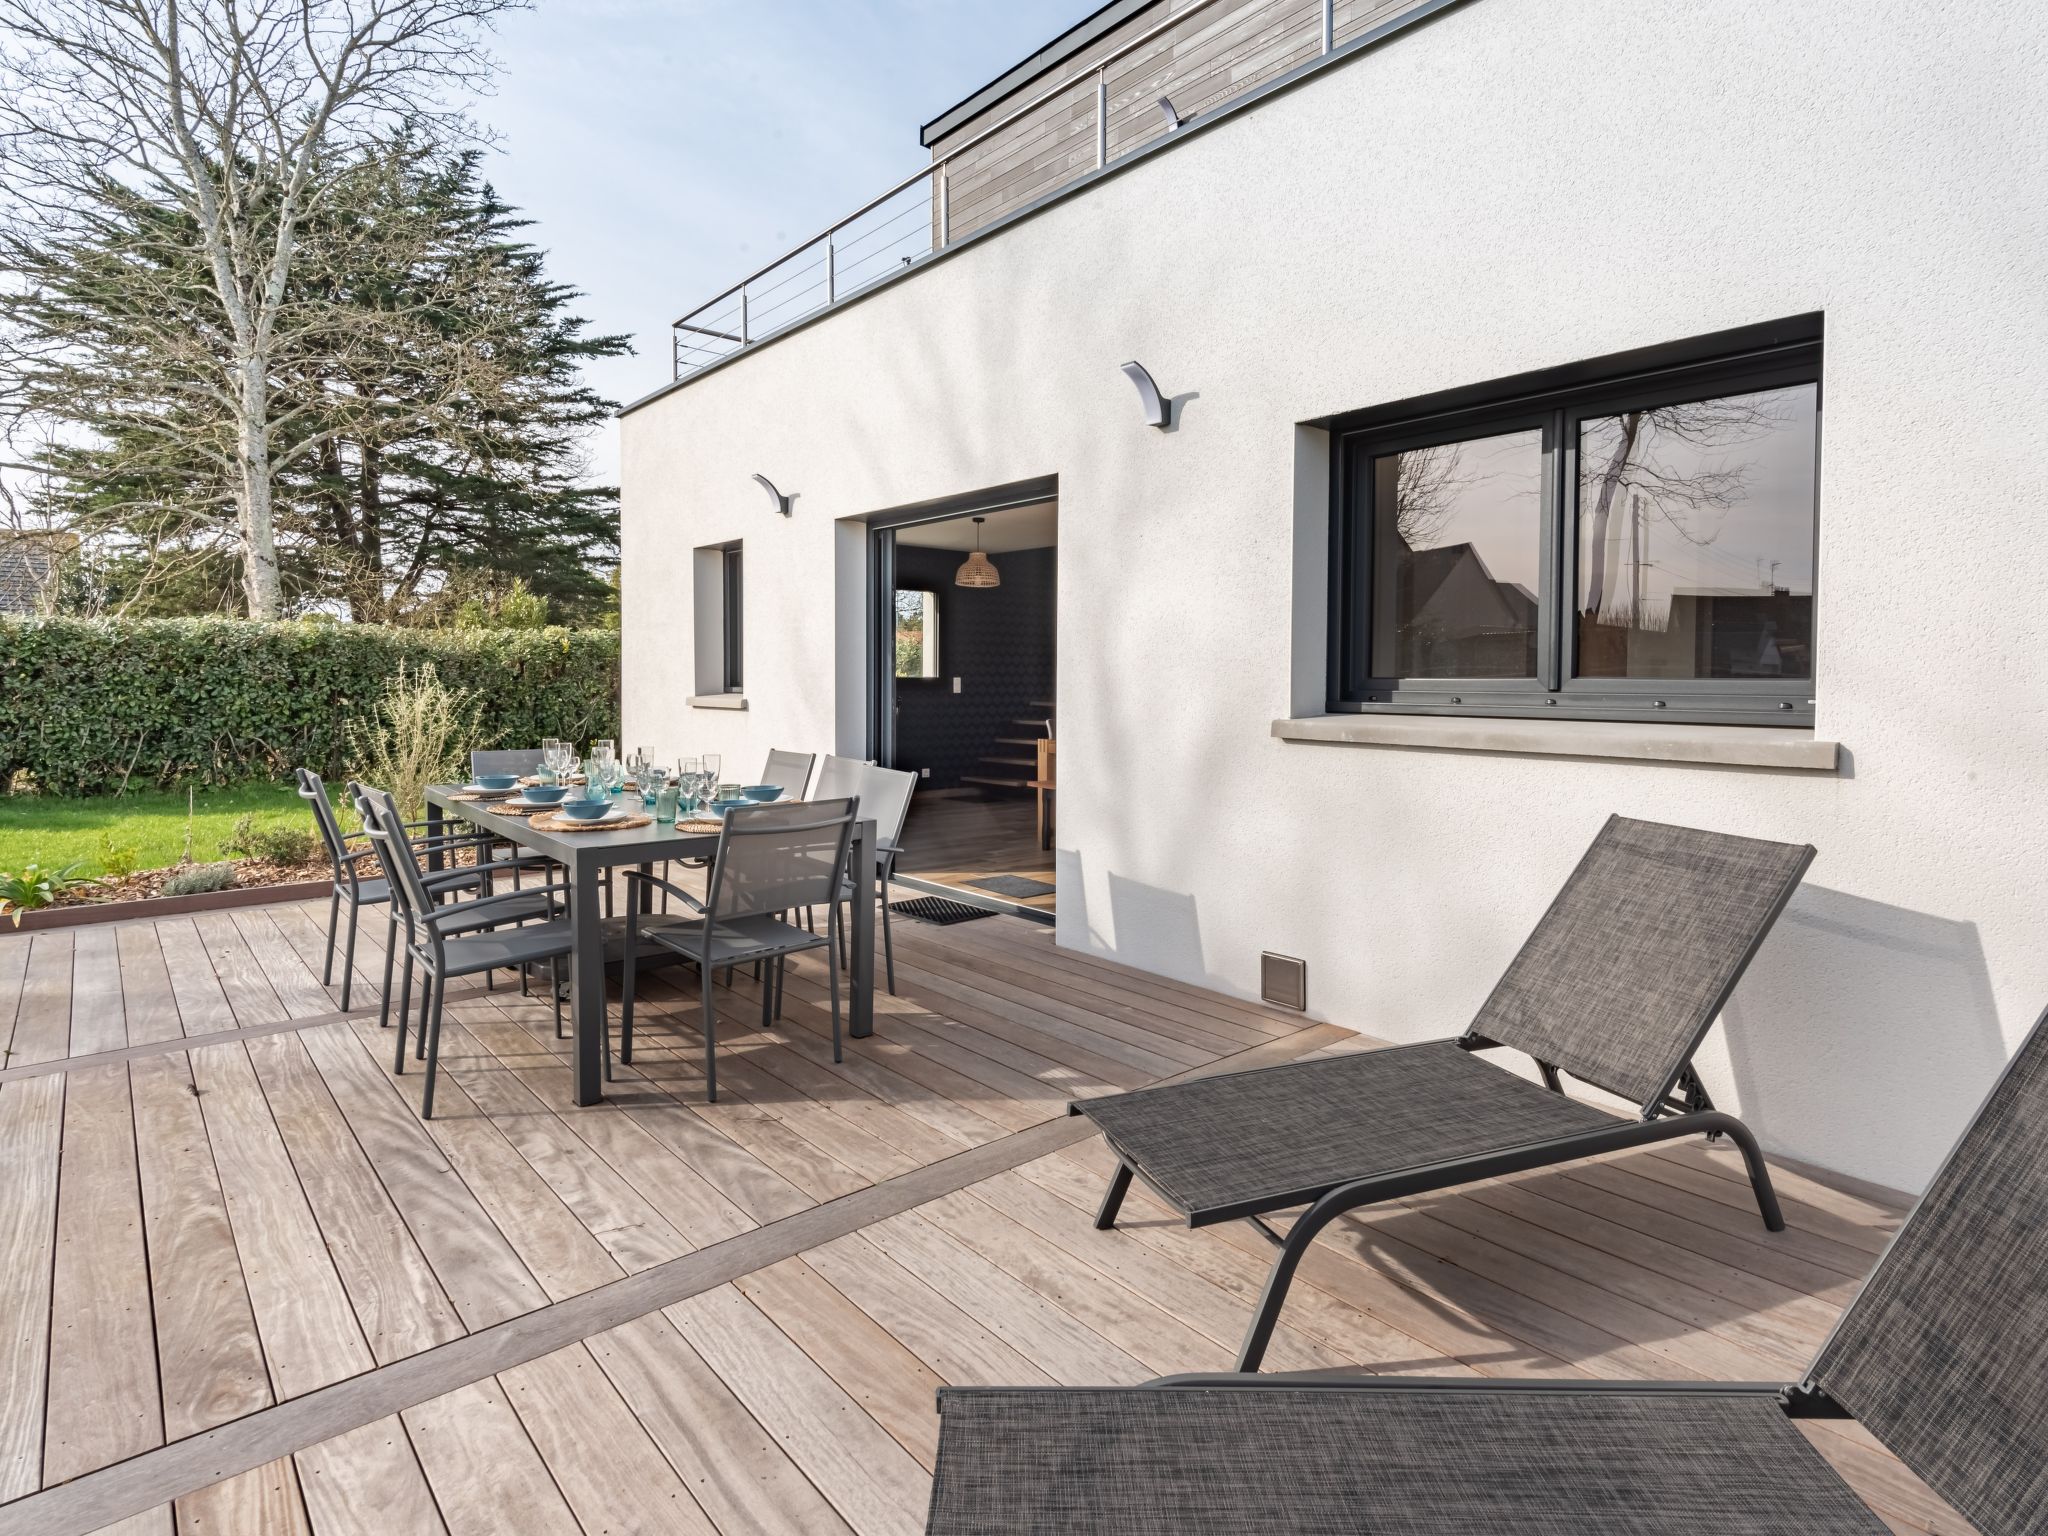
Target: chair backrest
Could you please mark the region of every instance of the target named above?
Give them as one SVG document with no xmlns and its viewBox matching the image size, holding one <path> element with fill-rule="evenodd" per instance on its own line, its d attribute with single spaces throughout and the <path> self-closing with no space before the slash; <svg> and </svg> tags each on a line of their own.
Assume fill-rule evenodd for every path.
<svg viewBox="0 0 2048 1536">
<path fill-rule="evenodd" d="M 765 915 L 835 902 L 844 876 L 857 802 L 845 798 L 822 802 L 772 803 L 728 811 L 724 819 L 708 889 L 706 909 L 710 921 Z"/>
<path fill-rule="evenodd" d="M 1811 845 L 1791 845 L 1611 816 L 1473 1021 L 1472 1033 L 1526 1052 L 1652 1111 L 1670 1090 L 1801 879 L 1815 852 Z"/>
<path fill-rule="evenodd" d="M 542 765 L 542 753 L 540 748 L 516 749 L 473 750 L 470 754 L 470 770 L 473 780 L 477 775 L 489 773 L 531 775 L 538 773 Z"/>
<path fill-rule="evenodd" d="M 2048 1529 L 2048 1013 L 2043 1013 L 1815 1361 L 1809 1380 L 1827 1392 L 1986 1536 L 2035 1536 Z"/>
<path fill-rule="evenodd" d="M 779 785 L 786 796 L 793 800 L 803 798 L 816 755 L 775 749 L 771 749 L 759 783 Z"/>
<path fill-rule="evenodd" d="M 337 881 L 341 880 L 348 867 L 343 862 L 348 852 L 344 837 L 329 800 L 321 776 L 309 768 L 302 767 L 296 770 L 297 794 L 309 803 L 319 835 L 333 864 Z"/>
<path fill-rule="evenodd" d="M 859 819 L 871 819 L 876 823 L 879 846 L 878 855 L 895 849 L 899 843 L 917 779 L 916 773 L 864 764 L 859 800 Z"/>
<path fill-rule="evenodd" d="M 812 799 L 823 800 L 856 796 L 860 793 L 863 773 L 870 765 L 860 760 L 828 754 L 821 759 L 812 793 Z"/>
<path fill-rule="evenodd" d="M 404 827 L 404 818 L 389 792 L 352 784 L 367 834 L 376 848 L 394 902 L 408 921 L 429 914 L 433 906 Z"/>
</svg>

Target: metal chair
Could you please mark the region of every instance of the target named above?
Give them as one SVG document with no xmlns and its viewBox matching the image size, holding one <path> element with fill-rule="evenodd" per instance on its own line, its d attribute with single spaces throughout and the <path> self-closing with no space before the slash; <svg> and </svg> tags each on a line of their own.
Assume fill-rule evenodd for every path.
<svg viewBox="0 0 2048 1536">
<path fill-rule="evenodd" d="M 412 975 L 416 961 L 424 973 L 417 1048 L 426 1063 L 421 1118 L 431 1120 L 446 983 L 448 979 L 547 961 L 552 972 L 573 947 L 571 924 L 560 913 L 570 887 L 560 881 L 499 897 L 488 897 L 453 908 L 437 908 L 434 894 L 412 858 L 401 815 L 389 793 L 370 790 L 362 798 L 366 829 L 390 873 L 395 909 L 405 921 L 405 961 L 394 1070 L 404 1073 Z M 546 920 L 515 927 L 485 927 L 504 915 L 545 897 L 549 914 Z M 560 986 L 550 985 L 558 1032 L 562 1007 Z"/>
<path fill-rule="evenodd" d="M 725 816 L 704 902 L 650 874 L 630 869 L 621 984 L 620 1059 L 630 1065 L 637 953 L 642 938 L 639 884 L 668 889 L 703 916 L 695 919 L 665 919 L 667 926 L 644 933 L 647 940 L 697 964 L 700 979 L 707 1101 L 716 1102 L 714 978 L 718 971 L 762 963 L 762 1024 L 769 1025 L 778 1009 L 780 972 L 789 955 L 836 945 L 838 922 L 836 895 L 843 885 L 856 812 L 854 799 L 766 805 L 732 810 Z M 790 911 L 820 904 L 828 907 L 827 934 L 810 933 L 785 920 Z M 828 963 L 835 1062 L 842 1059 L 838 971 Z"/>
<path fill-rule="evenodd" d="M 353 964 L 360 910 L 364 905 L 390 904 L 386 880 L 361 878 L 357 863 L 377 852 L 373 846 L 350 847 L 364 835 L 343 833 L 320 775 L 307 767 L 296 770 L 296 792 L 309 806 L 331 865 L 332 883 L 322 984 L 331 986 L 343 902 L 347 903 L 347 926 L 342 960 L 341 1011 L 348 1012 L 352 996 Z M 471 866 L 441 871 L 431 881 L 436 895 L 480 888 L 486 876 L 482 868 Z M 473 832 L 415 839 L 410 844 L 421 851 L 447 852 L 478 845 Z M 413 823 L 404 828 L 409 836 L 423 829 L 425 823 Z"/>
<path fill-rule="evenodd" d="M 539 748 L 522 749 L 472 750 L 470 754 L 470 770 L 473 781 L 477 775 L 492 773 L 501 774 L 510 773 L 528 776 L 538 773 L 542 766 L 542 754 Z"/>
<path fill-rule="evenodd" d="M 819 800 L 858 796 L 861 792 L 863 771 L 870 765 L 862 760 L 827 754 L 819 762 L 816 781 L 811 788 L 811 798 Z"/>
<path fill-rule="evenodd" d="M 778 785 L 782 790 L 784 798 L 791 800 L 803 800 L 816 757 L 812 754 L 771 749 L 759 783 Z"/>
<path fill-rule="evenodd" d="M 912 772 L 863 763 L 858 805 L 860 818 L 874 821 L 877 831 L 875 857 L 885 962 L 886 987 L 891 996 L 895 994 L 889 888 L 900 849 L 901 839 L 917 778 Z M 850 877 L 842 898 L 850 903 L 855 895 Z"/>
</svg>

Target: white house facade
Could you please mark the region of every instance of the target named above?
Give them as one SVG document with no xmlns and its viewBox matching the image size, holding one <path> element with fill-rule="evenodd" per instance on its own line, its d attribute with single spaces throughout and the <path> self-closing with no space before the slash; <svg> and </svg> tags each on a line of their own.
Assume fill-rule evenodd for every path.
<svg viewBox="0 0 2048 1536">
<path fill-rule="evenodd" d="M 768 324 L 709 325 L 731 348 L 628 409 L 623 422 L 624 736 L 667 755 L 713 750 L 749 769 L 773 748 L 889 757 L 874 530 L 917 516 L 1056 502 L 1057 940 L 1063 947 L 1253 997 L 1267 952 L 1304 961 L 1310 1014 L 1395 1042 L 1460 1032 L 1605 819 L 1615 813 L 1815 846 L 1819 855 L 1698 1059 L 1707 1088 L 1782 1156 L 1917 1190 L 2048 996 L 2048 14 L 2034 1 L 1735 0 L 1649 7 L 1617 0 L 1468 0 L 1370 13 L 1201 111 L 1148 85 L 1118 123 L 1163 126 L 967 229 L 941 204 L 928 250 Z M 1062 61 L 1049 52 L 977 110 L 992 124 Z M 1155 428 L 1122 365 L 1135 359 L 1172 404 Z M 1665 447 L 1617 477 L 1618 435 L 1658 431 Z M 1172 10 L 1127 4 L 1103 16 L 1129 38 Z"/>
</svg>

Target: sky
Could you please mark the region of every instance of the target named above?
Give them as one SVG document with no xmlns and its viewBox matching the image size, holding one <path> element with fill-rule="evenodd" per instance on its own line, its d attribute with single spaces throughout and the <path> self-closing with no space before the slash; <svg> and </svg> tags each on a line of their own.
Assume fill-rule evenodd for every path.
<svg viewBox="0 0 2048 1536">
<path fill-rule="evenodd" d="M 630 333 L 637 356 L 594 363 L 589 374 L 599 391 L 623 405 L 668 381 L 668 323 L 930 160 L 917 137 L 921 125 L 1090 13 L 1101 0 L 537 0 L 534 9 L 501 20 L 495 50 L 503 65 L 493 94 L 474 103 L 474 116 L 497 135 L 488 170 L 500 194 L 535 221 L 526 236 L 549 253 L 548 274 L 585 294 L 577 309 L 597 331 Z M 592 479 L 616 484 L 617 428 L 613 422 L 589 444 Z"/>
</svg>

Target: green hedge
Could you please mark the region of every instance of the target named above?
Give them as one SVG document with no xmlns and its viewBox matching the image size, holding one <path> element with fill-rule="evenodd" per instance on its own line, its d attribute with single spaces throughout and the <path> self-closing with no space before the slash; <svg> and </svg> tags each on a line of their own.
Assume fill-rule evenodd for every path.
<svg viewBox="0 0 2048 1536">
<path fill-rule="evenodd" d="M 545 735 L 581 740 L 618 733 L 619 636 L 600 630 L 408 630 L 334 623 L 263 623 L 207 619 L 120 620 L 0 619 L 0 789 L 14 771 L 27 770 L 47 793 L 98 794 L 132 785 L 223 784 L 282 776 L 303 763 L 334 777 L 348 770 L 346 726 L 353 715 L 369 712 L 398 663 L 433 662 L 445 682 L 477 691 L 497 745 L 537 745 Z"/>
</svg>

